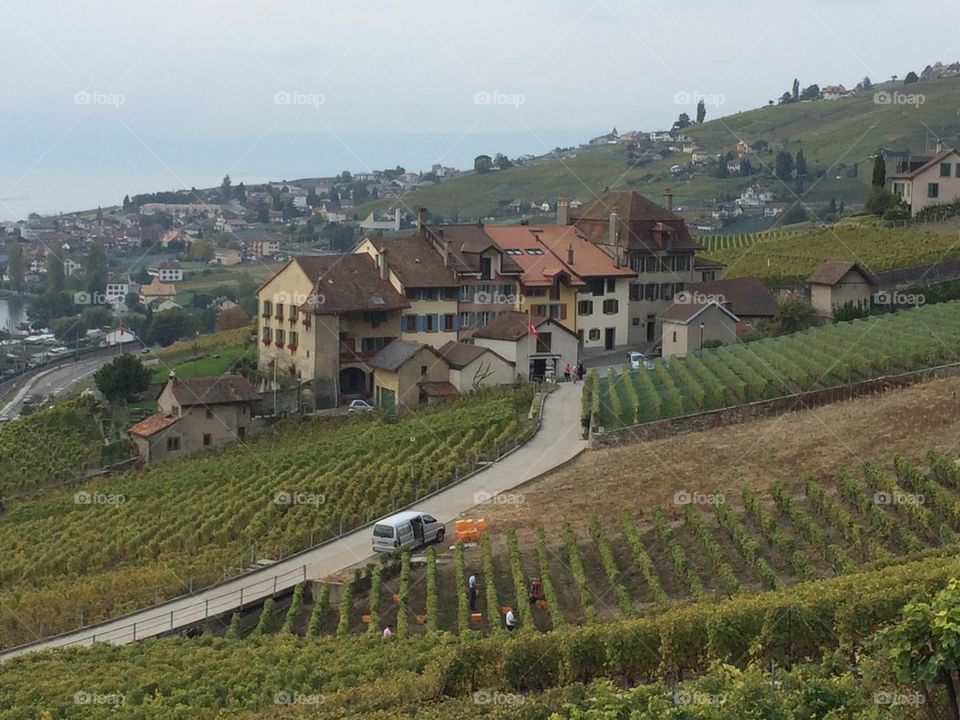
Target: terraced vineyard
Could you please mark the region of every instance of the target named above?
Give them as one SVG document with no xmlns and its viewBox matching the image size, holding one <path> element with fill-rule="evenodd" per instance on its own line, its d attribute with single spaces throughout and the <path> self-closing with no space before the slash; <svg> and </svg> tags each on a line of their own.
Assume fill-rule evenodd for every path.
<svg viewBox="0 0 960 720">
<path fill-rule="evenodd" d="M 417 412 L 388 423 L 371 416 L 292 420 L 278 424 L 251 442 L 69 489 L 52 490 L 23 501 L 9 503 L 0 521 L 0 644 L 10 645 L 88 623 L 214 582 L 262 559 L 283 557 L 364 523 L 443 486 L 527 437 L 533 427 L 527 419 L 532 389 L 490 391 L 450 404 Z M 76 502 L 75 492 L 86 493 L 84 502 Z"/>
<path fill-rule="evenodd" d="M 957 361 L 960 344 L 960 303 L 950 302 L 816 328 L 791 335 L 705 350 L 702 355 L 656 360 L 654 369 L 620 373 L 612 369 L 606 378 L 588 376 L 584 397 L 583 420 L 605 430 L 682 415 L 727 407 L 899 373 L 922 369 Z"/>
<path fill-rule="evenodd" d="M 831 483 L 805 478 L 803 495 L 790 495 L 778 481 L 762 496 L 745 489 L 736 497 L 715 495 L 689 498 L 695 502 L 652 511 L 650 518 L 637 518 L 626 512 L 619 518 L 593 518 L 586 534 L 577 537 L 567 525 L 485 539 L 479 547 L 431 548 L 411 561 L 410 555 L 364 569 L 350 584 L 322 586 L 320 602 L 284 601 L 267 612 L 251 611 L 231 625 L 243 632 L 281 631 L 310 636 L 378 633 L 389 624 L 400 635 L 439 631 L 499 633 L 504 630 L 503 607 L 519 608 L 522 634 L 557 629 L 564 625 L 656 615 L 681 600 L 711 601 L 893 565 L 909 554 L 953 555 L 960 540 L 960 467 L 947 457 L 931 451 L 926 470 L 898 455 L 892 472 L 868 464 L 857 475 L 841 470 Z M 477 572 L 481 583 L 476 617 L 467 609 L 466 576 Z M 541 579 L 544 603 L 530 604 L 527 593 L 533 578 Z M 207 631 L 222 635 L 224 627 L 211 621 Z"/>
<path fill-rule="evenodd" d="M 745 236 L 741 241 L 711 240 L 709 235 L 698 238 L 698 242 L 706 243 L 709 257 L 727 264 L 723 277 L 750 277 L 795 279 L 806 277 L 827 259 L 855 259 L 872 271 L 929 264 L 960 257 L 960 250 L 956 243 L 958 225 L 955 221 L 898 229 L 878 227 L 840 225 L 773 235 L 762 234 Z"/>
<path fill-rule="evenodd" d="M 784 240 L 798 233 L 789 231 L 775 230 L 766 232 L 754 233 L 742 233 L 726 235 L 722 234 L 706 234 L 698 236 L 696 240 L 704 249 L 707 254 L 718 251 L 747 248 L 757 243 Z"/>
<path fill-rule="evenodd" d="M 82 399 L 42 410 L 24 417 L 17 421 L 0 425 L 0 497 L 22 493 L 56 483 L 81 477 L 86 469 L 98 466 L 103 442 L 97 423 L 97 406 L 92 400 Z"/>
</svg>

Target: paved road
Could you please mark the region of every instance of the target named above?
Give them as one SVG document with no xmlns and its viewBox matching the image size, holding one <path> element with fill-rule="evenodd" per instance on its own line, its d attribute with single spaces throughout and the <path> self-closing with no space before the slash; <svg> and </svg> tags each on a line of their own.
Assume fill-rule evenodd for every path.
<svg viewBox="0 0 960 720">
<path fill-rule="evenodd" d="M 12 419 L 17 418 L 22 408 L 23 399 L 26 395 L 43 396 L 57 396 L 67 391 L 82 379 L 86 378 L 115 357 L 115 354 L 82 358 L 77 361 L 70 359 L 64 359 L 63 364 L 56 367 L 45 369 L 29 378 L 18 390 L 13 399 L 0 409 L 0 415 Z"/>
<path fill-rule="evenodd" d="M 122 644 L 168 632 L 229 611 L 287 589 L 306 579 L 318 579 L 366 560 L 371 556 L 371 525 L 331 542 L 205 591 L 108 622 L 0 654 L 1 660 L 34 650 L 78 644 L 89 645 L 95 641 Z M 586 448 L 586 442 L 580 438 L 580 400 L 582 384 L 562 383 L 546 400 L 542 424 L 538 432 L 526 444 L 498 462 L 456 485 L 417 504 L 418 508 L 447 523 L 478 504 L 478 500 L 508 491 L 574 458 Z"/>
</svg>

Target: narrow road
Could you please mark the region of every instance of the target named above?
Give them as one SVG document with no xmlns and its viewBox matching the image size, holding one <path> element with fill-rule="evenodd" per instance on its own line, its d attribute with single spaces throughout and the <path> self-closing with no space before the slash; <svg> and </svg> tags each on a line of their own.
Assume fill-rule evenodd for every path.
<svg viewBox="0 0 960 720">
<path fill-rule="evenodd" d="M 212 588 L 110 621 L 0 653 L 0 661 L 31 651 L 71 645 L 89 645 L 96 641 L 122 644 L 165 633 L 261 600 L 307 579 L 318 579 L 366 560 L 371 556 L 371 524 L 340 539 L 312 549 Z M 479 501 L 510 490 L 571 460 L 587 448 L 587 444 L 580 436 L 580 403 L 582 384 L 564 383 L 546 399 L 541 428 L 527 443 L 506 457 L 463 481 L 417 504 L 418 508 L 448 524 Z M 452 539 L 452 532 L 448 525 L 448 538 Z"/>
<path fill-rule="evenodd" d="M 57 396 L 69 390 L 78 382 L 92 374 L 116 356 L 112 354 L 74 360 L 65 358 L 62 365 L 46 369 L 29 378 L 19 389 L 10 402 L 0 409 L 0 417 L 6 417 L 12 420 L 19 416 L 23 404 L 23 400 L 27 395 L 44 396 Z"/>
</svg>

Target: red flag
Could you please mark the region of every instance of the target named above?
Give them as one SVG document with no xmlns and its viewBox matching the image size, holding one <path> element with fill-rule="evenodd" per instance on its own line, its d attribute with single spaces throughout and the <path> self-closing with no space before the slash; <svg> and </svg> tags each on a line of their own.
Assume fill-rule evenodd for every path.
<svg viewBox="0 0 960 720">
<path fill-rule="evenodd" d="M 528 330 L 531 335 L 535 337 L 539 337 L 539 334 L 532 320 L 529 323 L 529 325 Z"/>
</svg>

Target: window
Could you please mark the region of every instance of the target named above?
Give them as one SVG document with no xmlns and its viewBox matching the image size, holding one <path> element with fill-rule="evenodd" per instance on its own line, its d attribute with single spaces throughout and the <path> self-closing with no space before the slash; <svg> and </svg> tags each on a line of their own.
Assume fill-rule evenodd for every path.
<svg viewBox="0 0 960 720">
<path fill-rule="evenodd" d="M 618 314 L 619 304 L 617 299 L 608 299 L 603 301 L 603 313 L 608 315 L 613 314 Z"/>
<path fill-rule="evenodd" d="M 687 272 L 690 268 L 690 261 L 691 259 L 689 255 L 676 255 L 671 258 L 671 267 L 674 272 Z"/>
<path fill-rule="evenodd" d="M 459 289 L 459 298 L 460 302 L 471 302 L 473 298 L 473 288 L 469 285 L 461 285 Z"/>
<path fill-rule="evenodd" d="M 593 302 L 589 300 L 580 300 L 577 305 L 578 311 L 578 315 L 589 315 L 593 313 Z"/>
<path fill-rule="evenodd" d="M 629 300 L 634 301 L 638 301 L 642 299 L 642 285 L 638 284 L 631 284 L 629 287 Z"/>
<path fill-rule="evenodd" d="M 262 317 L 269 317 L 272 313 L 272 304 L 269 300 L 264 300 L 263 303 Z"/>
<path fill-rule="evenodd" d="M 276 329 L 275 332 L 275 343 L 282 346 L 284 343 L 284 339 L 285 337 L 283 329 Z"/>
<path fill-rule="evenodd" d="M 541 256 L 544 254 L 542 249 L 538 248 L 527 248 L 526 251 L 527 254 L 533 256 Z"/>
<path fill-rule="evenodd" d="M 643 299 L 648 301 L 652 301 L 657 299 L 656 297 L 657 285 L 654 283 L 648 283 L 643 285 Z"/>
<path fill-rule="evenodd" d="M 677 341 L 677 335 L 676 331 L 673 331 L 672 336 L 672 340 L 675 344 Z"/>
<path fill-rule="evenodd" d="M 469 328 L 473 324 L 474 320 L 474 313 L 464 311 L 460 313 L 459 317 L 460 321 L 460 328 Z"/>
<path fill-rule="evenodd" d="M 291 345 L 295 347 L 298 345 L 298 334 L 295 330 L 288 333 L 288 345 Z"/>
<path fill-rule="evenodd" d="M 531 287 L 525 289 L 525 294 L 529 297 L 541 297 L 545 296 L 547 292 L 546 288 L 540 287 Z"/>
<path fill-rule="evenodd" d="M 640 318 L 638 317 L 633 317 L 632 320 L 632 325 L 636 327 L 640 325 Z"/>
<path fill-rule="evenodd" d="M 266 342 L 264 343 L 268 345 L 272 338 L 271 335 L 271 330 L 268 326 L 263 329 L 262 339 Z"/>
<path fill-rule="evenodd" d="M 487 257 L 480 257 L 480 270 L 482 279 L 490 279 L 492 276 L 492 259 Z"/>
<path fill-rule="evenodd" d="M 939 198 L 939 183 L 928 183 L 928 189 L 927 198 Z"/>
<path fill-rule="evenodd" d="M 248 412 L 248 407 L 245 406 L 241 408 L 241 413 L 243 416 L 247 416 Z"/>
<path fill-rule="evenodd" d="M 237 435 L 239 439 L 245 439 L 246 437 L 246 427 L 242 426 L 240 426 L 237 431 Z"/>
<path fill-rule="evenodd" d="M 408 332 L 412 333 L 417 331 L 417 320 L 418 316 L 414 314 L 407 314 L 402 316 L 401 323 L 401 328 L 403 332 Z"/>
<path fill-rule="evenodd" d="M 457 316 L 454 314 L 444 314 L 442 317 L 442 331 L 454 331 L 457 329 L 456 324 L 456 320 Z"/>
<path fill-rule="evenodd" d="M 956 177 L 960 178 L 960 163 L 957 163 L 956 166 Z"/>
<path fill-rule="evenodd" d="M 203 447 L 210 447 L 212 444 L 212 435 L 209 433 L 203 433 Z"/>
<path fill-rule="evenodd" d="M 421 365 L 420 369 L 420 373 L 421 377 L 423 377 L 427 375 L 427 373 L 428 367 L 425 365 Z"/>
<path fill-rule="evenodd" d="M 511 284 L 504 284 L 500 286 L 500 292 L 503 297 L 499 299 L 503 302 L 510 302 L 509 297 L 514 294 L 514 286 Z"/>
<path fill-rule="evenodd" d="M 437 322 L 438 314 L 430 314 L 419 316 L 419 330 L 426 332 L 436 332 L 438 327 Z"/>
<path fill-rule="evenodd" d="M 296 305 L 292 304 L 289 307 L 289 319 L 295 322 L 298 317 L 298 309 Z"/>
<path fill-rule="evenodd" d="M 606 292 L 611 293 L 615 292 L 616 284 L 616 278 L 607 278 L 606 283 Z"/>
<path fill-rule="evenodd" d="M 521 255 L 523 254 L 521 250 L 516 248 L 509 248 L 504 251 L 509 255 Z"/>
<path fill-rule="evenodd" d="M 181 440 L 180 436 L 171 436 L 166 438 L 166 448 L 168 452 L 179 451 L 181 448 Z"/>
<path fill-rule="evenodd" d="M 942 163 L 940 166 L 940 177 L 950 177 L 951 173 L 952 167 L 950 163 Z"/>
<path fill-rule="evenodd" d="M 492 316 L 491 312 L 487 311 L 483 311 L 478 313 L 479 321 L 479 325 L 483 326 L 487 324 L 491 321 Z"/>
<path fill-rule="evenodd" d="M 212 409 L 208 408 L 206 408 L 206 419 L 210 420 L 214 418 L 214 415 Z"/>
<path fill-rule="evenodd" d="M 600 338 L 600 330 L 597 328 L 593 328 L 589 330 L 589 340 L 594 341 L 598 341 Z"/>
<path fill-rule="evenodd" d="M 540 332 L 537 338 L 537 353 L 547 353 L 551 352 L 552 337 L 552 333 L 548 332 Z"/>
</svg>

